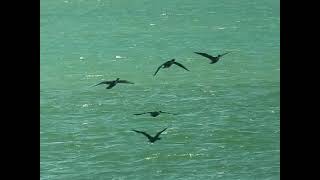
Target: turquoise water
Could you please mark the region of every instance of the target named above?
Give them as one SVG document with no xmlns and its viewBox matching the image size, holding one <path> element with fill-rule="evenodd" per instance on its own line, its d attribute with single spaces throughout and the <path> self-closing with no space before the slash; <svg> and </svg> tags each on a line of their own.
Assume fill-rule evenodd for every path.
<svg viewBox="0 0 320 180">
<path fill-rule="evenodd" d="M 59 1 L 41 0 L 40 37 L 40 90 L 40 179 L 102 180 L 107 179 L 163 179 L 167 180 L 186 179 L 204 180 L 209 179 L 239 179 L 244 180 L 259 179 L 280 180 L 280 101 L 280 24 L 279 1 L 269 0 L 256 1 L 252 0 L 164 0 L 160 1 L 144 0 L 105 0 L 92 1 L 77 0 Z M 156 77 L 152 76 L 158 66 L 173 57 L 188 68 L 190 72 L 177 67 L 160 70 Z M 161 140 L 153 144 L 148 143 L 144 135 L 133 133 L 131 129 L 143 130 L 153 135 L 165 127 L 169 127 L 161 136 Z M 233 51 L 215 64 L 209 64 L 208 60 L 193 53 L 195 51 L 205 52 L 214 55 L 228 51 Z M 112 80 L 118 77 L 136 84 L 120 84 L 107 91 L 104 86 L 91 87 L 103 80 Z M 163 114 L 154 118 L 146 115 L 138 116 L 132 114 L 155 110 L 169 111 L 180 115 Z"/>
</svg>

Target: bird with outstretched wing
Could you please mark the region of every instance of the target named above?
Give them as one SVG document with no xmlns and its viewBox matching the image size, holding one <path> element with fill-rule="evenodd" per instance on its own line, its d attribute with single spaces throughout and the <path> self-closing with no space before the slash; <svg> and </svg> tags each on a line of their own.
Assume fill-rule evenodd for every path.
<svg viewBox="0 0 320 180">
<path fill-rule="evenodd" d="M 158 137 L 161 136 L 159 135 L 167 129 L 168 128 L 163 129 L 163 130 L 159 132 L 153 137 L 145 132 L 143 131 L 133 130 L 135 129 L 131 130 L 134 131 L 134 132 L 142 134 L 146 136 L 151 143 L 155 142 L 156 141 L 162 139 Z"/>
<path fill-rule="evenodd" d="M 172 67 L 170 66 L 174 64 L 176 65 L 188 71 L 189 71 L 187 68 L 180 63 L 176 62 L 175 59 L 171 59 L 173 60 L 170 60 L 166 62 L 159 66 L 153 76 L 155 76 L 161 68 L 167 68 Z"/>
<path fill-rule="evenodd" d="M 211 60 L 210 64 L 211 63 L 212 64 L 218 62 L 221 57 L 231 52 L 227 52 L 217 56 L 213 56 L 206 53 L 197 52 L 193 52 L 207 58 Z"/>
</svg>

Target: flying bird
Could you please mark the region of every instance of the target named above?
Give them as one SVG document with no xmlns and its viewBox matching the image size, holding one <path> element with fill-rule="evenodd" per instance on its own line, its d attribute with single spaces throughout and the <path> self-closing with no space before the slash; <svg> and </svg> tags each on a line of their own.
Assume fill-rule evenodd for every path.
<svg viewBox="0 0 320 180">
<path fill-rule="evenodd" d="M 141 115 L 149 113 L 152 117 L 155 117 L 161 114 L 162 113 L 164 113 L 176 115 L 176 114 L 166 112 L 160 111 L 154 111 L 152 112 L 148 112 L 133 114 L 136 115 Z"/>
<path fill-rule="evenodd" d="M 144 135 L 148 138 L 149 142 L 153 143 L 158 140 L 162 139 L 159 137 L 161 133 L 165 131 L 167 128 L 166 128 L 156 134 L 154 137 L 151 136 L 145 132 L 136 130 L 133 129 L 132 131 L 143 134 Z"/>
<path fill-rule="evenodd" d="M 164 63 L 160 66 L 158 68 L 154 74 L 154 77 L 156 75 L 158 71 L 162 68 L 167 68 L 171 67 L 172 63 L 173 64 L 177 65 L 186 70 L 189 71 L 186 67 L 179 63 L 174 60 L 176 59 L 173 59 Z"/>
<path fill-rule="evenodd" d="M 117 80 L 109 81 L 104 81 L 99 83 L 94 86 L 97 86 L 102 84 L 106 84 L 110 85 L 106 87 L 106 89 L 110 89 L 114 87 L 117 83 L 122 83 L 133 84 L 135 84 L 126 80 L 120 80 L 120 78 L 115 79 Z"/>
<path fill-rule="evenodd" d="M 221 57 L 231 52 L 227 52 L 217 56 L 212 56 L 206 53 L 197 52 L 193 52 L 195 53 L 205 57 L 211 60 L 210 64 L 213 64 L 219 61 Z"/>
</svg>

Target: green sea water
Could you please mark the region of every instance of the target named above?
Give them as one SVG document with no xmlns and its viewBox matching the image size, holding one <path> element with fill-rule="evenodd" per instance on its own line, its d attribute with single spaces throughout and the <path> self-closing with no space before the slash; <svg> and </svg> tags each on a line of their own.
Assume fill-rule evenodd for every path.
<svg viewBox="0 0 320 180">
<path fill-rule="evenodd" d="M 209 179 L 244 180 L 280 180 L 280 8 L 279 1 L 271 0 L 159 0 L 41 0 L 40 21 L 40 180 L 142 180 L 205 180 Z M 131 129 L 144 130 L 152 135 L 166 127 L 169 127 L 161 136 L 161 140 L 151 145 L 143 135 L 134 133 Z M 103 86 L 91 87 L 104 80 L 113 80 L 117 77 L 134 82 L 136 84 L 119 84 L 110 90 Z M 209 64 L 209 60 L 194 53 L 195 51 L 204 52 L 215 55 L 229 51 L 233 51 L 215 64 Z M 176 65 L 167 69 L 161 69 L 154 78 L 153 74 L 158 66 L 173 58 L 191 70 L 186 71 Z M 179 114 L 178 115 L 162 114 L 156 118 L 146 115 L 136 116 L 132 114 L 158 110 Z"/>
</svg>

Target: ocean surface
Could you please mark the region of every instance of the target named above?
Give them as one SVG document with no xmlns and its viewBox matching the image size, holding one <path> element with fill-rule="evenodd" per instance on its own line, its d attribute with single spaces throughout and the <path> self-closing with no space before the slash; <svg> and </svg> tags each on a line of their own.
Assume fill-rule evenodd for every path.
<svg viewBox="0 0 320 180">
<path fill-rule="evenodd" d="M 280 180 L 280 8 L 278 0 L 143 0 L 41 0 L 40 25 L 40 180 L 206 180 L 210 179 L 235 180 Z M 152 144 L 141 134 L 134 133 L 132 129 L 145 131 L 152 135 L 167 127 L 169 128 L 161 135 L 162 139 Z M 111 89 L 106 89 L 104 85 L 91 87 L 104 80 L 113 80 L 118 78 L 134 82 L 134 84 L 119 84 Z M 158 66 L 172 58 L 186 66 L 189 72 L 175 65 L 167 69 L 161 69 L 154 78 L 153 74 Z M 209 64 L 209 60 L 194 53 L 197 51 L 217 55 L 231 50 L 215 64 Z M 138 116 L 132 114 L 159 110 L 175 113 L 179 115 L 165 114 L 155 117 L 146 114 Z"/>
</svg>

